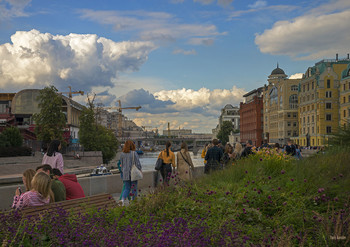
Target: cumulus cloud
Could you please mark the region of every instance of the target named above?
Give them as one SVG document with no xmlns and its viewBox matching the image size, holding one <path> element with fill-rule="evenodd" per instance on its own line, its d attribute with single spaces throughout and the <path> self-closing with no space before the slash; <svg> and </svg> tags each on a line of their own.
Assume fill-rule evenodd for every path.
<svg viewBox="0 0 350 247">
<path fill-rule="evenodd" d="M 206 88 L 202 88 L 198 90 L 188 89 L 183 88 L 175 90 L 164 90 L 154 93 L 155 97 L 160 100 L 166 101 L 169 100 L 176 103 L 171 107 L 175 108 L 181 112 L 186 111 L 199 113 L 207 115 L 218 116 L 218 112 L 221 108 L 227 104 L 239 105 L 239 104 L 243 99 L 243 95 L 247 92 L 243 89 L 240 89 L 235 86 L 230 89 L 218 89 L 210 90 Z"/>
<path fill-rule="evenodd" d="M 14 90 L 28 87 L 33 88 L 43 87 L 49 84 L 55 84 L 57 88 L 69 85 L 73 85 L 80 90 L 88 90 L 93 86 L 114 86 L 113 79 L 117 77 L 119 72 L 135 71 L 139 69 L 141 65 L 147 61 L 149 53 L 157 48 L 153 43 L 148 41 L 130 42 L 115 42 L 109 39 L 92 34 L 85 34 L 53 35 L 49 33 L 42 33 L 34 29 L 30 31 L 17 31 L 11 38 L 11 43 L 0 44 L 0 83 L 3 87 Z"/>
<path fill-rule="evenodd" d="M 176 17 L 170 14 L 163 12 L 130 11 L 98 11 L 87 9 L 79 11 L 81 18 L 90 20 L 101 24 L 113 26 L 114 30 L 120 32 L 137 32 L 139 36 L 142 40 L 164 42 L 173 42 L 177 40 L 188 40 L 192 38 L 208 39 L 213 40 L 219 35 L 226 34 L 218 32 L 216 25 L 194 24 L 188 24 L 180 23 Z M 197 43 L 201 45 L 205 43 Z"/>
<path fill-rule="evenodd" d="M 194 49 L 190 50 L 177 49 L 173 51 L 173 54 L 177 54 L 190 55 L 196 55 L 197 53 Z"/>
<path fill-rule="evenodd" d="M 275 23 L 271 29 L 266 30 L 261 34 L 256 34 L 255 42 L 258 46 L 261 52 L 276 55 L 287 55 L 295 59 L 312 60 L 327 57 L 334 57 L 335 53 L 343 54 L 347 54 L 350 40 L 350 26 L 347 24 L 350 23 L 350 1 L 338 0 L 318 7 L 309 11 L 309 12 L 292 20 L 286 21 L 279 21 Z"/>
<path fill-rule="evenodd" d="M 301 79 L 303 77 L 303 73 L 297 73 L 292 75 L 288 78 L 291 79 Z"/>
<path fill-rule="evenodd" d="M 153 95 L 148 91 L 147 91 L 142 88 L 140 89 L 135 89 L 120 97 L 119 100 L 121 100 L 123 107 L 130 106 L 134 107 L 140 105 L 142 108 L 142 112 L 154 113 L 158 114 L 159 113 L 164 113 L 178 111 L 175 109 L 173 109 L 168 106 L 170 106 L 176 104 L 170 100 L 162 100 L 156 99 L 154 95 Z"/>
</svg>

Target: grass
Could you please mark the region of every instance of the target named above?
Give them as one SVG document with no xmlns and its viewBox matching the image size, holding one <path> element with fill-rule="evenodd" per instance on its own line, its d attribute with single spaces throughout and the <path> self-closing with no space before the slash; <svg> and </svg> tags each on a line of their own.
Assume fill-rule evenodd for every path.
<svg viewBox="0 0 350 247">
<path fill-rule="evenodd" d="M 44 246 L 57 245 L 68 246 L 72 245 L 91 246 L 258 246 L 347 246 L 350 242 L 349 236 L 350 230 L 349 224 L 350 218 L 349 202 L 350 196 L 350 147 L 336 147 L 324 153 L 299 161 L 270 156 L 262 152 L 238 162 L 226 169 L 200 178 L 189 183 L 182 183 L 175 177 L 173 181 L 176 185 L 157 189 L 148 196 L 139 198 L 128 207 L 118 207 L 109 211 L 93 210 L 81 215 L 67 215 L 65 211 L 48 216 L 41 222 L 36 224 L 30 221 L 24 223 L 14 212 L 11 216 L 2 214 L 0 220 L 0 239 L 6 245 Z"/>
</svg>

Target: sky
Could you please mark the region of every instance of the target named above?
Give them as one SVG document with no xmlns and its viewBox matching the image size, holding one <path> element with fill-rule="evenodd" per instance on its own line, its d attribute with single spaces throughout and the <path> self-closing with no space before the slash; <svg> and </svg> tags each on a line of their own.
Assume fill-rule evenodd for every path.
<svg viewBox="0 0 350 247">
<path fill-rule="evenodd" d="M 337 52 L 342 59 L 350 52 L 350 0 L 146 0 L 99 0 L 54 1 L 38 0 L 0 0 L 0 92 L 15 92 L 29 88 L 43 88 L 53 84 L 60 92 L 67 92 L 70 85 L 73 91 L 84 91 L 85 95 L 74 95 L 73 99 L 83 104 L 87 102 L 87 95 L 96 94 L 95 103 L 101 103 L 105 106 L 117 106 L 120 99 L 123 107 L 141 106 L 140 111 L 124 110 L 123 114 L 140 126 L 148 126 L 161 130 L 166 129 L 169 121 L 171 129 L 192 129 L 194 133 L 209 133 L 218 123 L 221 108 L 228 104 L 239 106 L 244 94 L 267 83 L 267 77 L 278 64 L 290 78 L 297 78 L 311 66 L 323 59 L 334 59 Z"/>
</svg>

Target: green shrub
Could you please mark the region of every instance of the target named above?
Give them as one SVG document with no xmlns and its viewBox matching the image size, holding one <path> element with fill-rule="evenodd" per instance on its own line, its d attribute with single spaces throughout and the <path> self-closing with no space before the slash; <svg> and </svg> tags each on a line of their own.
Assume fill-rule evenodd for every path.
<svg viewBox="0 0 350 247">
<path fill-rule="evenodd" d="M 7 157 L 24 156 L 31 156 L 32 154 L 32 150 L 31 148 L 26 146 L 21 146 L 23 147 L 0 147 L 0 157 Z"/>
<path fill-rule="evenodd" d="M 11 147 L 18 147 L 22 146 L 23 142 L 23 139 L 18 128 L 14 127 L 7 127 L 0 135 L 0 137 L 1 141 L 0 146 Z"/>
</svg>

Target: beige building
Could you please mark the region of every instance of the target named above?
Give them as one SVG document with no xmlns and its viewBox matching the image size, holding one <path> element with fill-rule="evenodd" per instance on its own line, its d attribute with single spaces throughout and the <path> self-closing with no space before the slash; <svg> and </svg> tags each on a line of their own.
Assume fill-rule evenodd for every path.
<svg viewBox="0 0 350 247">
<path fill-rule="evenodd" d="M 344 127 L 347 125 L 349 126 L 350 122 L 350 63 L 342 73 L 342 75 L 340 83 L 340 90 L 339 88 L 340 94 L 340 108 L 339 112 L 340 118 L 340 125 Z"/>
<path fill-rule="evenodd" d="M 299 136 L 297 140 L 297 144 L 304 146 L 319 146 L 326 145 L 330 136 L 337 132 L 340 121 L 339 117 L 339 113 L 343 114 L 344 109 L 349 108 L 349 101 L 346 97 L 349 93 L 349 87 L 346 91 L 346 83 L 350 80 L 342 79 L 342 86 L 340 86 L 342 72 L 346 69 L 350 61 L 349 59 L 340 59 L 336 58 L 323 60 L 317 63 L 313 67 L 309 67 L 303 77 L 300 83 L 299 94 Z M 343 108 L 339 106 L 340 101 L 343 105 Z"/>
<path fill-rule="evenodd" d="M 271 143 L 275 143 L 286 144 L 288 140 L 298 136 L 298 86 L 301 79 L 288 79 L 288 77 L 282 69 L 278 67 L 272 71 L 271 75 L 268 76 L 268 85 L 264 87 L 263 98 L 263 106 L 264 124 L 263 128 L 264 138 L 268 140 Z"/>
</svg>

